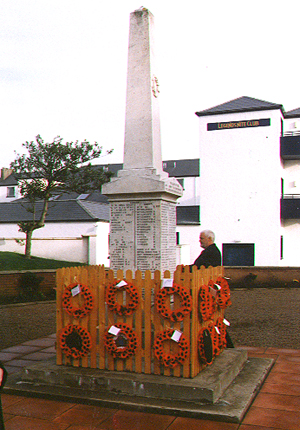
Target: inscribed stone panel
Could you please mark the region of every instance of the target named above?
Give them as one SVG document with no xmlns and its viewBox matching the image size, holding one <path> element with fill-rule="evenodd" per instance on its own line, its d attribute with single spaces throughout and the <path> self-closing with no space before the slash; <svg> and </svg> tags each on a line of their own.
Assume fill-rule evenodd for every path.
<svg viewBox="0 0 300 430">
<path fill-rule="evenodd" d="M 110 267 L 114 270 L 121 269 L 125 270 L 127 268 L 133 269 L 134 257 L 134 206 L 134 202 L 111 202 L 111 220 L 110 249 L 110 260 L 111 258 Z"/>
</svg>

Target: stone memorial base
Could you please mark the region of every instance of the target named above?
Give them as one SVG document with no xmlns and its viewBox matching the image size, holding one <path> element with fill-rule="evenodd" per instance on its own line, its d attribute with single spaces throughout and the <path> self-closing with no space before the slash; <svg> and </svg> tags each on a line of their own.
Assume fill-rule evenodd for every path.
<svg viewBox="0 0 300 430">
<path fill-rule="evenodd" d="M 93 404 L 101 406 L 121 407 L 159 413 L 230 422 L 237 422 L 241 421 L 272 366 L 274 360 L 259 358 L 247 358 L 247 354 L 244 350 L 232 349 L 226 349 L 212 364 L 194 378 L 175 378 L 163 376 L 104 371 L 97 369 L 88 369 L 63 366 L 57 366 L 53 360 L 25 368 L 22 373 L 12 375 L 7 383 L 5 391 L 12 394 L 26 395 L 37 395 L 75 402 Z"/>
</svg>

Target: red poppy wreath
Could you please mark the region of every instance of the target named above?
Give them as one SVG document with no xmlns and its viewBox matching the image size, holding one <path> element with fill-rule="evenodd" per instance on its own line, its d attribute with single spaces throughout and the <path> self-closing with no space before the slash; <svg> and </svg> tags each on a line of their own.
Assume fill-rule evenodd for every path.
<svg viewBox="0 0 300 430">
<path fill-rule="evenodd" d="M 106 294 L 106 302 L 110 310 L 121 316 L 127 316 L 132 315 L 138 306 L 140 300 L 139 293 L 136 287 L 129 283 L 128 284 L 117 287 L 117 283 L 107 285 Z M 116 296 L 119 290 L 125 290 L 127 294 L 128 294 L 130 298 L 127 304 L 125 306 L 117 302 Z"/>
<path fill-rule="evenodd" d="M 90 313 L 93 308 L 94 300 L 89 288 L 85 285 L 76 283 L 72 283 L 66 287 L 62 296 L 62 305 L 66 312 L 71 315 L 75 318 L 81 318 Z M 80 307 L 76 307 L 72 305 L 72 291 L 75 287 L 79 287 L 79 293 L 84 299 L 84 304 Z"/>
<path fill-rule="evenodd" d="M 190 313 L 192 309 L 192 298 L 188 290 L 184 287 L 178 284 L 173 284 L 173 287 L 165 287 L 159 290 L 156 295 L 156 306 L 157 312 L 161 314 L 165 318 L 169 319 L 174 322 L 181 321 L 185 318 L 184 317 Z M 176 294 L 180 296 L 181 302 L 181 306 L 177 309 L 172 310 L 171 308 L 166 305 L 166 300 L 167 296 L 172 294 Z"/>
</svg>

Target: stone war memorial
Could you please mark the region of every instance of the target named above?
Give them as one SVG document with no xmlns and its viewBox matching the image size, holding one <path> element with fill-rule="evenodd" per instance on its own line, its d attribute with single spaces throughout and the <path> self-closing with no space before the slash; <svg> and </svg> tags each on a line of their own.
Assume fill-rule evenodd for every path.
<svg viewBox="0 0 300 430">
<path fill-rule="evenodd" d="M 176 266 L 176 201 L 182 194 L 181 185 L 162 170 L 159 106 L 159 77 L 155 67 L 154 48 L 154 18 L 150 11 L 142 7 L 130 14 L 130 33 L 129 37 L 126 118 L 123 168 L 111 182 L 103 186 L 103 193 L 108 196 L 111 209 L 111 224 L 110 241 L 111 267 L 93 266 L 58 269 L 56 278 L 57 298 L 57 322 L 56 361 L 25 367 L 20 381 L 16 376 L 14 388 L 36 393 L 46 393 L 101 405 L 120 405 L 145 411 L 160 411 L 164 413 L 236 422 L 241 420 L 272 365 L 272 360 L 247 357 L 246 351 L 238 348 L 226 348 L 226 333 L 229 323 L 225 317 L 226 308 L 231 305 L 230 291 L 223 267 L 195 268 Z"/>
<path fill-rule="evenodd" d="M 111 211 L 110 222 L 110 268 L 114 270 L 169 270 L 173 272 L 176 266 L 176 199 L 182 195 L 182 188 L 175 178 L 169 178 L 167 173 L 163 172 L 162 165 L 159 107 L 159 83 L 156 70 L 154 52 L 153 16 L 146 8 L 141 8 L 130 15 L 130 30 L 129 39 L 126 106 L 124 156 L 123 170 L 118 172 L 118 176 L 103 186 L 102 191 L 109 199 Z"/>
</svg>

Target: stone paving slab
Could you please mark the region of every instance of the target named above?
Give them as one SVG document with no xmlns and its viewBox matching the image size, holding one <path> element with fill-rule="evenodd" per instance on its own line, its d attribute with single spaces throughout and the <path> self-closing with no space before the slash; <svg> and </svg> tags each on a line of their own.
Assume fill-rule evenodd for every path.
<svg viewBox="0 0 300 430">
<path fill-rule="evenodd" d="M 13 394 L 35 396 L 74 402 L 93 404 L 101 406 L 118 407 L 134 410 L 142 410 L 145 412 L 152 412 L 197 418 L 230 422 L 241 422 L 245 414 L 273 365 L 273 359 L 257 358 L 250 357 L 246 362 L 244 366 L 232 383 L 225 391 L 221 397 L 214 403 L 195 401 L 187 401 L 183 399 L 176 399 L 172 400 L 168 399 L 146 398 L 138 396 L 123 394 L 119 392 L 106 390 L 101 387 L 96 390 L 81 389 L 77 387 L 67 387 L 22 381 L 22 372 L 11 375 L 4 390 L 9 394 Z M 54 366 L 51 362 L 43 363 L 44 366 Z"/>
</svg>

